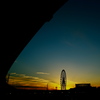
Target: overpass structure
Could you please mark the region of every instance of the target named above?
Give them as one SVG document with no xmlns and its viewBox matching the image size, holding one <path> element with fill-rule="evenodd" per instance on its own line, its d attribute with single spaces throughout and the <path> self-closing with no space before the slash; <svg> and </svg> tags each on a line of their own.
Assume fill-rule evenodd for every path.
<svg viewBox="0 0 100 100">
<path fill-rule="evenodd" d="M 13 3 L 9 1 L 5 1 L 3 6 L 2 7 L 3 11 L 1 15 L 2 15 L 2 18 L 1 18 L 3 22 L 1 23 L 2 25 L 1 29 L 2 29 L 0 33 L 1 42 L 0 49 L 0 60 L 1 58 L 0 65 L 0 90 L 4 89 L 5 88 L 9 86 L 6 83 L 6 78 L 5 78 L 10 68 L 15 60 L 24 48 L 37 32 L 42 26 L 44 23 L 51 20 L 55 12 L 64 4 L 69 0 L 32 0 L 31 2 L 29 1 L 19 2 L 13 1 Z"/>
</svg>

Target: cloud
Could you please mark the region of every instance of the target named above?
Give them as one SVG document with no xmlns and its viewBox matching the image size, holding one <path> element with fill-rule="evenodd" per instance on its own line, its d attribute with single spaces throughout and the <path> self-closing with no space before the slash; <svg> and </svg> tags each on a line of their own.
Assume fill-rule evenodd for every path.
<svg viewBox="0 0 100 100">
<path fill-rule="evenodd" d="M 15 75 L 17 73 L 10 73 L 10 75 Z"/>
<path fill-rule="evenodd" d="M 24 74 L 11 73 L 10 76 L 9 80 L 9 84 L 16 86 L 25 86 L 23 87 L 28 86 L 36 87 L 40 87 L 47 86 L 45 85 L 51 81 L 49 80 L 48 80 L 41 78 L 32 76 L 28 76 Z"/>
<path fill-rule="evenodd" d="M 22 77 L 25 77 L 25 74 L 20 74 L 14 73 L 10 73 L 10 76 Z"/>
<path fill-rule="evenodd" d="M 55 89 L 55 87 L 59 87 L 57 88 L 60 89 L 60 85 L 59 82 L 56 82 L 52 80 L 49 80 L 47 79 L 34 76 L 29 76 L 24 74 L 10 73 L 9 82 L 8 84 L 15 86 L 16 88 L 25 89 L 44 89 L 44 91 L 47 87 L 47 83 L 48 84 L 48 88 L 51 89 Z M 74 87 L 76 82 L 68 80 L 67 81 L 67 86 L 68 90 L 70 87 Z"/>
<path fill-rule="evenodd" d="M 36 73 L 38 74 L 49 75 L 49 73 L 39 72 Z"/>
<path fill-rule="evenodd" d="M 16 88 L 21 89 L 26 89 L 33 90 L 31 89 L 38 90 L 46 90 L 48 88 L 46 87 L 42 87 L 44 86 L 38 87 L 40 86 L 22 86 L 18 85 L 20 86 L 16 86 Z"/>
</svg>

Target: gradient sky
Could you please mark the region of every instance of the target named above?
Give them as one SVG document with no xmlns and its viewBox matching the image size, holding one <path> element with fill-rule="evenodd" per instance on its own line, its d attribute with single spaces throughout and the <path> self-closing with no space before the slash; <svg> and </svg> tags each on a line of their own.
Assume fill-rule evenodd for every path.
<svg viewBox="0 0 100 100">
<path fill-rule="evenodd" d="M 54 89 L 57 85 L 58 89 L 60 89 L 60 78 L 61 70 L 64 68 L 67 74 L 67 89 L 72 88 L 74 87 L 76 83 L 91 83 L 92 86 L 100 86 L 100 1 L 98 0 L 69 0 L 67 3 L 56 12 L 51 20 L 43 25 L 42 27 L 32 39 L 20 54 L 13 64 L 11 68 L 8 73 L 10 73 L 10 77 L 9 84 L 21 86 L 31 86 L 35 88 L 37 87 L 39 88 L 48 86 L 50 89 Z"/>
</svg>

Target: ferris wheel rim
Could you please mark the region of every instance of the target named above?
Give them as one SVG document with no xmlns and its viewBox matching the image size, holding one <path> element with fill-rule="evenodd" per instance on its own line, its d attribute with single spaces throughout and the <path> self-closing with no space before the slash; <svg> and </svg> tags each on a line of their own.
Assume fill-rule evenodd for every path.
<svg viewBox="0 0 100 100">
<path fill-rule="evenodd" d="M 66 75 L 66 71 L 64 69 L 61 71 L 60 82 L 61 86 L 61 90 L 66 90 L 66 83 L 67 82 L 66 78 L 67 80 Z"/>
</svg>

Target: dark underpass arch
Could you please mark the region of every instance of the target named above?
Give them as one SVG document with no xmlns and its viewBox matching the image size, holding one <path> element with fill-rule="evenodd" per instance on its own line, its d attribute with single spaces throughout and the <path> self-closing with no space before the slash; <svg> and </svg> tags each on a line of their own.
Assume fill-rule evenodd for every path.
<svg viewBox="0 0 100 100">
<path fill-rule="evenodd" d="M 2 18 L 3 19 L 2 28 L 3 30 L 0 35 L 1 39 L 1 53 L 0 72 L 0 86 L 1 90 L 8 87 L 7 83 L 6 85 L 6 80 L 5 78 L 11 66 L 15 60 L 24 48 L 32 38 L 42 26 L 43 24 L 51 19 L 52 19 L 53 15 L 67 0 L 46 0 L 48 1 L 42 0 L 34 0 L 31 2 L 12 2 L 14 3 L 6 2 L 4 4 Z"/>
</svg>

